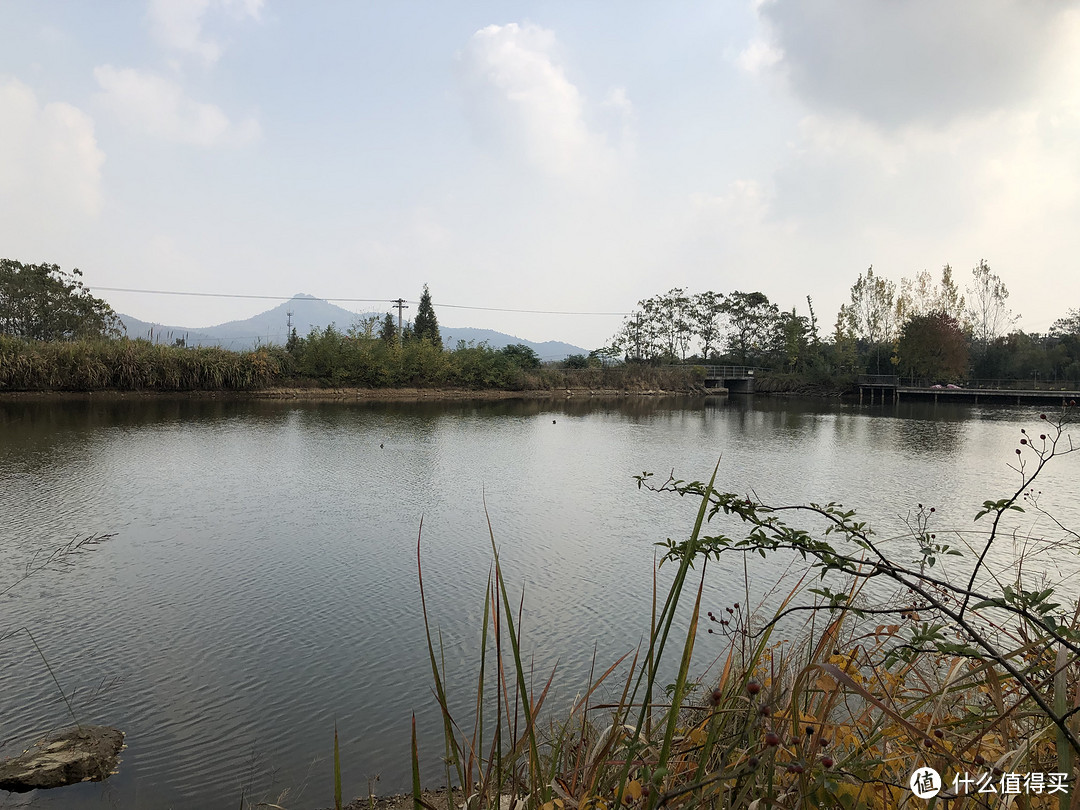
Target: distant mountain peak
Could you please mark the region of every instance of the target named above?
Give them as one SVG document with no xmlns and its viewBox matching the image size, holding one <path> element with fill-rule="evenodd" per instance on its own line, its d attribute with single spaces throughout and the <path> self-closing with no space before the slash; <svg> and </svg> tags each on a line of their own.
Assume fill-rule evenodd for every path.
<svg viewBox="0 0 1080 810">
<path fill-rule="evenodd" d="M 297 293 L 293 298 L 248 319 L 228 322 L 204 328 L 192 328 L 152 324 L 118 313 L 130 337 L 146 338 L 170 343 L 181 337 L 189 346 L 204 345 L 218 345 L 236 350 L 248 350 L 258 345 L 286 343 L 292 327 L 301 336 L 306 336 L 313 329 L 320 331 L 333 322 L 342 333 L 363 318 L 374 317 L 382 319 L 382 312 L 356 313 L 306 293 Z M 588 354 L 586 349 L 557 341 L 535 342 L 493 330 L 475 328 L 441 326 L 440 330 L 445 346 L 452 349 L 460 339 L 468 343 L 484 342 L 496 349 L 519 343 L 530 347 L 544 360 L 560 360 L 571 354 Z"/>
</svg>

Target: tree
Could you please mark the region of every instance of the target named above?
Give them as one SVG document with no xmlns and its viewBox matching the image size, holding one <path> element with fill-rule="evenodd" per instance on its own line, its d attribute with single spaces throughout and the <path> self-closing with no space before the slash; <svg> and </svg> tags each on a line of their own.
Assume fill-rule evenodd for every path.
<svg viewBox="0 0 1080 810">
<path fill-rule="evenodd" d="M 382 320 L 376 315 L 369 315 L 357 319 L 350 327 L 347 332 L 348 337 L 355 340 L 373 340 L 376 336 L 376 331 L 379 327 Z"/>
<path fill-rule="evenodd" d="M 602 366 L 608 366 L 616 363 L 621 352 L 620 348 L 614 345 L 600 347 L 589 352 L 588 358 L 591 365 Z"/>
<path fill-rule="evenodd" d="M 811 295 L 806 295 L 809 316 L 806 320 L 806 338 L 807 342 L 804 367 L 817 367 L 821 365 L 822 357 L 822 349 L 817 316 L 814 309 Z"/>
<path fill-rule="evenodd" d="M 967 378 L 969 355 L 966 337 L 959 321 L 947 313 L 938 311 L 910 318 L 904 326 L 897 348 L 901 372 L 909 377 L 933 380 L 957 380 Z"/>
<path fill-rule="evenodd" d="M 692 296 L 689 316 L 691 325 L 701 343 L 701 356 L 703 360 L 708 361 L 718 348 L 719 341 L 721 336 L 721 325 L 724 298 L 722 294 L 711 291 L 706 291 Z"/>
<path fill-rule="evenodd" d="M 874 275 L 871 265 L 865 274 L 860 274 L 850 293 L 850 304 L 841 307 L 849 331 L 859 340 L 871 345 L 891 342 L 894 336 L 896 318 L 894 310 L 895 292 L 895 284 L 891 281 Z"/>
<path fill-rule="evenodd" d="M 122 325 L 108 303 L 93 296 L 81 280 L 82 273 L 77 268 L 68 273 L 55 264 L 31 265 L 8 259 L 0 259 L 0 334 L 38 341 L 53 341 L 121 337 Z"/>
<path fill-rule="evenodd" d="M 952 278 L 952 267 L 946 263 L 942 270 L 941 282 L 937 290 L 935 310 L 938 310 L 953 318 L 967 331 L 965 321 L 967 314 L 964 296 L 960 294 L 959 290 Z"/>
<path fill-rule="evenodd" d="M 967 288 L 969 305 L 968 317 L 972 332 L 972 340 L 978 362 L 977 374 L 981 376 L 989 371 L 989 356 L 993 345 L 1018 319 L 1005 305 L 1009 295 L 1009 291 L 999 277 L 991 271 L 985 260 L 980 260 L 979 264 L 972 270 L 974 284 Z"/>
<path fill-rule="evenodd" d="M 680 358 L 685 359 L 692 335 L 690 325 L 690 301 L 683 288 L 673 288 L 665 294 L 652 297 L 639 302 L 648 326 L 648 331 L 654 338 L 658 351 L 654 353 L 650 359 L 655 359 L 659 356 L 669 360 Z"/>
<path fill-rule="evenodd" d="M 805 370 L 809 353 L 810 339 L 810 320 L 804 316 L 798 316 L 796 311 L 793 307 L 790 312 L 784 312 L 780 317 L 778 327 L 779 337 L 783 338 L 781 350 L 785 367 L 788 371 L 792 372 Z"/>
<path fill-rule="evenodd" d="M 913 317 L 927 315 L 933 312 L 944 312 L 963 324 L 967 316 L 965 301 L 953 279 L 951 266 L 947 264 L 942 269 L 941 283 L 935 284 L 932 275 L 926 270 L 920 271 L 913 279 L 905 278 L 901 279 L 900 293 L 896 300 L 896 325 L 901 328 L 907 320 Z"/>
<path fill-rule="evenodd" d="M 413 335 L 416 339 L 428 341 L 440 349 L 443 347 L 441 336 L 436 316 L 434 311 L 428 287 L 425 283 L 419 303 L 415 320 L 413 324 Z"/>
<path fill-rule="evenodd" d="M 833 343 L 833 358 L 837 368 L 842 371 L 853 372 L 857 366 L 858 360 L 857 341 L 850 329 L 844 306 L 842 306 L 837 318 L 834 328 Z"/>
<path fill-rule="evenodd" d="M 635 361 L 639 362 L 651 358 L 652 337 L 649 331 L 648 322 L 641 311 L 637 311 L 626 317 L 621 328 L 612 341 L 612 348 L 622 351 L 627 362 Z"/>
<path fill-rule="evenodd" d="M 393 315 L 387 312 L 381 323 L 378 336 L 381 341 L 388 345 L 395 345 L 397 342 L 397 330 Z"/>
<path fill-rule="evenodd" d="M 1080 308 L 1075 308 L 1069 310 L 1065 316 L 1056 320 L 1051 327 L 1050 334 L 1060 338 L 1069 335 L 1080 336 Z"/>
<path fill-rule="evenodd" d="M 729 326 L 727 334 L 729 352 L 743 365 L 759 358 L 768 348 L 779 317 L 778 307 L 770 302 L 767 296 L 760 292 L 745 293 L 740 291 L 734 291 L 727 296 L 721 307 L 728 320 Z"/>
<path fill-rule="evenodd" d="M 530 347 L 524 344 L 512 344 L 502 348 L 501 353 L 508 358 L 516 365 L 523 369 L 538 369 L 541 365 L 541 361 L 537 353 Z"/>
<path fill-rule="evenodd" d="M 840 317 L 844 320 L 848 331 L 865 344 L 866 348 L 874 355 L 876 370 L 880 374 L 880 361 L 883 347 L 894 342 L 897 317 L 897 309 L 894 305 L 896 296 L 894 282 L 875 276 L 871 265 L 865 273 L 860 275 L 850 292 L 850 303 L 841 307 Z"/>
</svg>

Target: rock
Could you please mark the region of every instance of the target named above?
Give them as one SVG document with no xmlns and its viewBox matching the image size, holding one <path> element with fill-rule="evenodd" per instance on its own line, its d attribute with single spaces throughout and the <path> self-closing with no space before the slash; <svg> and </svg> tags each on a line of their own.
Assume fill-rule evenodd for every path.
<svg viewBox="0 0 1080 810">
<path fill-rule="evenodd" d="M 119 762 L 118 755 L 123 748 L 124 733 L 116 729 L 104 726 L 79 726 L 52 735 L 36 743 L 20 756 L 0 761 L 0 789 L 12 792 L 24 792 L 36 789 L 53 788 L 85 781 L 101 781 L 113 773 Z"/>
</svg>

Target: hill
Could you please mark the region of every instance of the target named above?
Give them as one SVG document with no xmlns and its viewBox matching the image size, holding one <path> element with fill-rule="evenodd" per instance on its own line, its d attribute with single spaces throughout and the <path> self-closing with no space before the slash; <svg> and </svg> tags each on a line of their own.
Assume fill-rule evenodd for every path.
<svg viewBox="0 0 1080 810">
<path fill-rule="evenodd" d="M 149 323 L 118 312 L 129 337 L 139 337 L 169 343 L 182 339 L 189 345 L 216 345 L 240 351 L 267 344 L 284 344 L 288 336 L 289 312 L 293 326 L 299 335 L 306 335 L 313 329 L 321 330 L 332 323 L 343 332 L 366 317 L 384 318 L 384 313 L 374 312 L 358 313 L 308 295 L 298 294 L 288 301 L 249 318 L 198 329 Z M 460 341 L 471 343 L 487 342 L 493 349 L 520 343 L 532 348 L 542 360 L 560 360 L 571 354 L 588 354 L 587 349 L 558 341 L 537 342 L 492 330 L 469 327 L 439 327 L 445 345 L 451 349 Z"/>
</svg>

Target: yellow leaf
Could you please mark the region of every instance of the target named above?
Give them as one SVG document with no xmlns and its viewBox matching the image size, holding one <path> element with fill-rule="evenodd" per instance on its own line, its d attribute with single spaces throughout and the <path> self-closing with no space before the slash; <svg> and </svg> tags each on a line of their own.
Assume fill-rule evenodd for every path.
<svg viewBox="0 0 1080 810">
<path fill-rule="evenodd" d="M 643 796 L 642 784 L 637 780 L 632 780 L 626 785 L 626 789 L 623 796 L 623 802 L 628 803 L 639 800 Z"/>
</svg>

